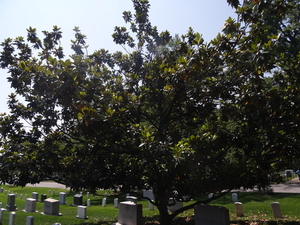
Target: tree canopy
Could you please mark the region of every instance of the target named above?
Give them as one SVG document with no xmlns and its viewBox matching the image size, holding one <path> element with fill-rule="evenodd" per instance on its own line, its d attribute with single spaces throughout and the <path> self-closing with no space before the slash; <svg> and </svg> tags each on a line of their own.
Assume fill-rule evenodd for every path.
<svg viewBox="0 0 300 225">
<path fill-rule="evenodd" d="M 27 37 L 7 38 L 1 45 L 0 66 L 9 70 L 8 80 L 15 92 L 9 96 L 8 105 L 11 113 L 0 116 L 0 129 L 3 160 L 0 173 L 1 181 L 17 185 L 39 182 L 47 176 L 76 189 L 86 188 L 94 191 L 99 188 L 111 189 L 121 193 L 132 192 L 137 194 L 143 189 L 152 189 L 155 196 L 153 203 L 159 210 L 161 224 L 169 224 L 176 215 L 201 203 L 206 203 L 236 188 L 266 187 L 269 182 L 268 175 L 290 165 L 290 161 L 299 157 L 299 81 L 298 77 L 299 51 L 299 20 L 299 1 L 281 1 L 277 0 L 257 1 L 228 1 L 237 11 L 237 19 L 229 18 L 225 23 L 221 33 L 209 43 L 205 43 L 201 35 L 190 28 L 187 33 L 173 38 L 168 31 L 161 32 L 151 24 L 148 14 L 150 3 L 146 0 L 132 0 L 135 12 L 124 11 L 123 18 L 129 27 L 116 27 L 112 37 L 115 43 L 124 46 L 124 52 L 111 53 L 104 49 L 87 54 L 86 36 L 75 26 L 75 38 L 71 44 L 74 54 L 66 58 L 59 40 L 63 37 L 60 28 L 54 26 L 52 31 L 43 31 L 44 38 L 38 37 L 36 29 L 29 27 Z M 170 198 L 180 201 L 197 201 L 172 213 L 167 212 Z M 205 198 L 210 193 L 215 193 L 212 199 Z M 24 101 L 18 101 L 20 95 Z"/>
</svg>

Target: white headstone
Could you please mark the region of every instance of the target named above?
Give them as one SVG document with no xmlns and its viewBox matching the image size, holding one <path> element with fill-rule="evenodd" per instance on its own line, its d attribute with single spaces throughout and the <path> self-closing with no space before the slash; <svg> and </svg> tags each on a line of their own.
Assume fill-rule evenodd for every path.
<svg viewBox="0 0 300 225">
<path fill-rule="evenodd" d="M 142 204 L 138 204 L 130 201 L 126 201 L 124 202 L 120 202 L 119 206 L 118 223 L 122 224 L 135 225 L 141 225 L 143 224 L 142 215 Z"/>
<path fill-rule="evenodd" d="M 171 206 L 168 206 L 168 210 L 171 212 L 173 212 L 177 210 L 178 209 L 182 208 L 183 206 L 183 202 L 177 201 L 175 199 L 171 198 L 169 200 L 169 205 Z"/>
<path fill-rule="evenodd" d="M 60 192 L 59 195 L 59 201 L 60 205 L 65 205 L 66 203 L 66 193 L 64 192 Z"/>
<path fill-rule="evenodd" d="M 34 225 L 34 217 L 32 216 L 27 216 L 26 221 L 26 225 Z"/>
<path fill-rule="evenodd" d="M 154 206 L 150 201 L 148 202 L 149 206 L 149 210 L 153 211 L 154 210 Z"/>
<path fill-rule="evenodd" d="M 272 210 L 274 217 L 275 218 L 283 218 L 282 213 L 279 202 L 272 202 L 271 204 Z"/>
<path fill-rule="evenodd" d="M 126 201 L 130 201 L 136 203 L 137 203 L 137 197 L 131 196 L 127 195 L 129 196 L 126 196 Z"/>
<path fill-rule="evenodd" d="M 227 208 L 223 207 L 207 205 L 204 205 L 200 204 L 202 205 L 197 205 L 194 209 L 194 211 L 195 225 L 204 225 L 202 224 L 209 225 L 230 225 L 229 215 L 229 211 Z"/>
<path fill-rule="evenodd" d="M 102 207 L 106 207 L 106 198 L 103 198 L 102 201 Z"/>
<path fill-rule="evenodd" d="M 90 207 L 91 205 L 91 200 L 89 199 L 87 199 L 87 207 Z"/>
<path fill-rule="evenodd" d="M 7 211 L 3 208 L 0 208 L 0 224 L 2 224 L 4 215 L 4 212 Z"/>
<path fill-rule="evenodd" d="M 154 195 L 152 191 L 153 190 L 143 190 L 143 197 L 146 197 L 150 199 L 151 200 L 155 200 Z"/>
<path fill-rule="evenodd" d="M 87 192 L 87 199 L 89 196 L 89 192 Z"/>
<path fill-rule="evenodd" d="M 21 193 L 20 195 L 20 199 L 22 199 L 23 195 Z"/>
<path fill-rule="evenodd" d="M 233 203 L 238 202 L 238 197 L 237 193 L 232 193 L 232 199 Z"/>
<path fill-rule="evenodd" d="M 118 208 L 118 198 L 115 198 L 114 201 L 114 208 Z"/>
<path fill-rule="evenodd" d="M 37 200 L 33 198 L 28 198 L 27 197 L 26 202 L 25 210 L 22 211 L 26 212 L 36 212 L 36 202 Z"/>
<path fill-rule="evenodd" d="M 82 219 L 88 219 L 87 214 L 87 207 L 85 206 L 77 206 L 77 216 L 75 217 Z"/>
<path fill-rule="evenodd" d="M 214 194 L 212 193 L 211 192 L 208 196 L 209 199 L 213 197 Z"/>
<path fill-rule="evenodd" d="M 244 215 L 243 206 L 242 208 L 242 203 L 240 202 L 235 202 L 234 204 L 235 206 L 236 216 L 241 217 L 245 216 Z"/>
<path fill-rule="evenodd" d="M 0 193 L 3 193 L 3 188 L 0 188 Z"/>
<path fill-rule="evenodd" d="M 49 215 L 62 215 L 59 212 L 59 200 L 51 199 L 49 198 L 44 200 L 44 214 Z"/>
<path fill-rule="evenodd" d="M 9 225 L 15 225 L 15 216 L 16 216 L 15 212 L 11 212 L 9 215 Z"/>
</svg>

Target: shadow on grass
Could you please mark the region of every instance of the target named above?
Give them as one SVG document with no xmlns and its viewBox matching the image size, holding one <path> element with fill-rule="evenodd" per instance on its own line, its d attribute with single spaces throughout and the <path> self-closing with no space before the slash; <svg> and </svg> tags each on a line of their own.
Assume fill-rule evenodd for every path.
<svg viewBox="0 0 300 225">
<path fill-rule="evenodd" d="M 249 221 L 239 220 L 237 221 L 231 221 L 231 223 L 229 224 L 233 225 L 237 224 L 238 225 L 253 225 L 251 224 L 260 225 L 300 225 L 300 222 L 296 221 L 273 221 L 275 220 L 267 221 Z"/>
<path fill-rule="evenodd" d="M 173 220 L 172 225 L 194 225 L 194 218 L 192 217 L 177 217 Z M 158 225 L 159 223 L 159 217 L 160 216 L 156 215 L 152 217 L 143 217 L 144 223 L 146 225 Z"/>
<path fill-rule="evenodd" d="M 233 225 L 300 225 L 300 221 L 283 221 L 279 220 L 277 221 L 273 220 L 269 221 L 259 221 L 261 220 L 254 221 L 242 220 L 238 220 L 236 221 L 231 221 L 230 224 Z M 194 218 L 192 217 L 176 217 L 172 223 L 172 225 L 194 225 Z M 159 218 L 158 216 L 154 216 L 152 217 L 145 217 L 143 218 L 144 222 L 145 225 L 158 225 L 159 223 Z M 114 223 L 116 223 L 116 221 L 100 221 L 97 223 L 93 222 L 81 223 L 80 224 L 76 223 L 76 225 L 110 225 Z"/>
<path fill-rule="evenodd" d="M 79 223 L 81 224 L 75 223 L 77 224 L 70 224 L 73 225 L 113 225 L 111 224 L 116 223 L 116 221 L 103 221 L 96 223 L 95 222 L 89 223 L 91 222 L 83 223 Z"/>
</svg>

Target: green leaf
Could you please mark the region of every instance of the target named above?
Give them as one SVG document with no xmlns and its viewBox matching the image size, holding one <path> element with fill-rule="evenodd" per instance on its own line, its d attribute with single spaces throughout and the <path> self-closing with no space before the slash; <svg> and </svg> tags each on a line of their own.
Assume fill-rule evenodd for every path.
<svg viewBox="0 0 300 225">
<path fill-rule="evenodd" d="M 21 68 L 22 69 L 24 70 L 26 67 L 26 65 L 24 61 L 21 61 L 19 65 Z"/>
</svg>

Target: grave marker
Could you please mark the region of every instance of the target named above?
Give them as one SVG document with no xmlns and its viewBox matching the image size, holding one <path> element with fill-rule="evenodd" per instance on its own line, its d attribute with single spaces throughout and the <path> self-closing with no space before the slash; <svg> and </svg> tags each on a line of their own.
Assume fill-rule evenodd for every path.
<svg viewBox="0 0 300 225">
<path fill-rule="evenodd" d="M 25 210 L 22 211 L 26 212 L 37 212 L 36 209 L 36 199 L 32 198 L 27 198 L 26 201 Z"/>
<path fill-rule="evenodd" d="M 82 194 L 77 194 L 75 195 L 74 196 L 74 201 L 73 206 L 83 205 L 83 201 Z"/>
<path fill-rule="evenodd" d="M 235 207 L 236 215 L 239 217 L 243 217 L 244 215 L 242 204 L 241 202 L 236 202 L 234 203 Z"/>
<path fill-rule="evenodd" d="M 54 199 L 49 198 L 44 200 L 44 213 L 41 214 L 50 215 L 61 215 L 61 213 L 59 213 L 59 200 L 56 200 Z"/>
<path fill-rule="evenodd" d="M 195 225 L 204 225 L 202 224 L 209 225 L 230 225 L 229 215 L 229 211 L 227 208 L 223 207 L 207 205 L 204 205 L 200 204 L 195 207 L 194 210 Z"/>
<path fill-rule="evenodd" d="M 32 197 L 34 200 L 35 198 L 37 202 L 38 200 L 38 193 L 36 192 L 32 192 Z"/>
<path fill-rule="evenodd" d="M 137 197 L 131 196 L 127 195 L 129 196 L 126 196 L 126 201 L 130 201 L 136 203 L 137 203 Z"/>
<path fill-rule="evenodd" d="M 232 199 L 233 203 L 238 202 L 238 197 L 237 193 L 232 193 Z"/>
<path fill-rule="evenodd" d="M 114 208 L 118 208 L 118 198 L 115 198 L 114 201 Z"/>
<path fill-rule="evenodd" d="M 15 194 L 8 194 L 7 198 L 7 202 L 6 209 L 8 211 L 16 211 L 17 209 L 15 203 Z"/>
<path fill-rule="evenodd" d="M 154 206 L 149 200 L 148 204 L 149 206 L 149 210 L 153 211 L 154 210 Z"/>
<path fill-rule="evenodd" d="M 168 210 L 171 212 L 173 212 L 177 210 L 178 209 L 182 208 L 183 206 L 183 202 L 177 201 L 173 198 L 171 198 L 169 199 L 169 203 Z"/>
<path fill-rule="evenodd" d="M 142 225 L 143 224 L 142 215 L 142 204 L 138 204 L 130 201 L 126 201 L 124 202 L 120 202 L 119 207 L 118 222 L 114 224 L 138 225 Z"/>
<path fill-rule="evenodd" d="M 60 205 L 65 205 L 66 203 L 66 193 L 64 192 L 60 192 L 59 195 L 59 201 Z"/>
<path fill-rule="evenodd" d="M 102 207 L 106 207 L 106 198 L 103 198 L 102 201 Z"/>
<path fill-rule="evenodd" d="M 16 216 L 15 212 L 11 212 L 9 215 L 9 225 L 15 225 L 15 216 Z"/>
<path fill-rule="evenodd" d="M 47 195 L 46 194 L 42 194 L 41 197 L 41 202 L 43 203 L 46 198 L 47 200 Z"/>
<path fill-rule="evenodd" d="M 275 219 L 276 218 L 283 218 L 282 213 L 279 202 L 272 202 L 271 205 L 272 211 Z"/>
<path fill-rule="evenodd" d="M 27 216 L 26 221 L 26 225 L 34 225 L 34 217 L 32 216 Z"/>
<path fill-rule="evenodd" d="M 4 215 L 4 212 L 7 211 L 3 208 L 0 208 L 0 224 L 2 224 Z"/>
<path fill-rule="evenodd" d="M 91 200 L 89 199 L 87 199 L 87 207 L 90 207 L 91 205 Z"/>
<path fill-rule="evenodd" d="M 87 207 L 85 206 L 78 206 L 77 209 L 77 214 L 79 214 L 75 217 L 82 219 L 88 219 L 87 214 Z"/>
<path fill-rule="evenodd" d="M 146 197 L 150 199 L 151 200 L 155 200 L 154 195 L 152 191 L 153 190 L 143 190 L 143 197 Z"/>
</svg>

